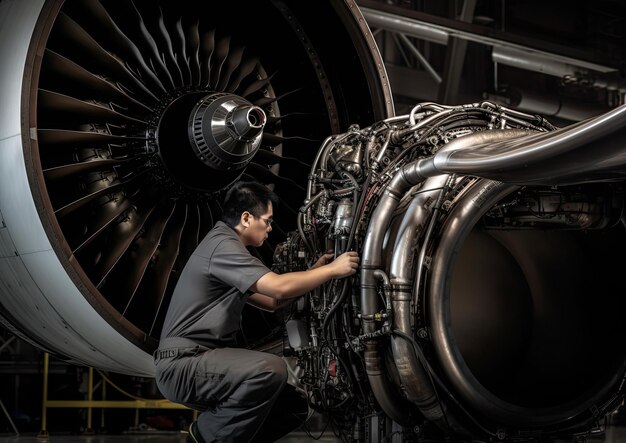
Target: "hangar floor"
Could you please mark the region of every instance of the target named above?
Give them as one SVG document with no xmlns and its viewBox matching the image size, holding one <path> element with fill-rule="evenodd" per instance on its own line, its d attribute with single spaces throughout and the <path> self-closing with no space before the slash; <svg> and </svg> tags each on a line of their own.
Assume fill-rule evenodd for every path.
<svg viewBox="0 0 626 443">
<path fill-rule="evenodd" d="M 186 438 L 186 434 L 180 433 L 164 432 L 164 433 L 144 435 L 50 435 L 48 439 L 43 439 L 35 435 L 5 436 L 0 436 L 0 443 L 184 443 Z M 303 431 L 294 431 L 283 438 L 277 441 L 277 443 L 331 443 L 340 442 L 341 440 L 335 437 L 331 432 L 327 432 L 318 439 L 319 433 L 310 435 Z M 586 438 L 586 443 L 622 443 L 626 442 L 626 427 L 620 426 L 608 426 L 603 434 L 591 436 Z M 554 443 L 569 443 L 569 441 L 559 440 Z"/>
<path fill-rule="evenodd" d="M 39 438 L 35 435 L 27 435 L 0 437 L 0 443 L 107 443 L 184 443 L 186 440 L 186 434 L 170 433 L 165 434 L 153 435 L 97 435 L 93 436 L 63 435 L 51 435 L 47 440 Z M 277 441 L 277 443 L 307 443 L 311 442 L 324 443 L 332 443 L 342 441 L 331 434 L 326 433 L 320 439 L 315 439 L 316 435 L 312 437 L 304 432 L 296 431 Z"/>
<path fill-rule="evenodd" d="M 170 433 L 166 435 L 123 435 L 113 436 L 109 435 L 81 436 L 53 435 L 47 440 L 43 440 L 35 436 L 0 437 L 0 443 L 42 443 L 46 442 L 55 443 L 184 443 L 187 435 Z M 296 431 L 281 439 L 276 443 L 307 443 L 311 442 L 326 443 L 331 443 L 340 442 L 340 440 L 331 435 L 329 436 L 324 436 L 317 440 L 310 437 L 304 432 Z"/>
</svg>

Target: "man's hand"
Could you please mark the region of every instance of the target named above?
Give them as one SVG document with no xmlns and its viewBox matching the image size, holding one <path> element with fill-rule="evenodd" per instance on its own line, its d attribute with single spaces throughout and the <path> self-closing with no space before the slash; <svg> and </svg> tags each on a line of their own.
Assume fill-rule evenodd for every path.
<svg viewBox="0 0 626 443">
<path fill-rule="evenodd" d="M 332 259 L 334 254 L 332 253 L 327 253 L 325 254 L 324 254 L 318 259 L 314 265 L 313 265 L 308 269 L 314 269 L 327 264 Z"/>
<path fill-rule="evenodd" d="M 335 278 L 341 278 L 349 276 L 355 274 L 357 270 L 359 262 L 359 258 L 357 253 L 353 251 L 349 251 L 342 254 L 333 261 L 326 266 L 332 267 L 332 271 Z"/>
</svg>

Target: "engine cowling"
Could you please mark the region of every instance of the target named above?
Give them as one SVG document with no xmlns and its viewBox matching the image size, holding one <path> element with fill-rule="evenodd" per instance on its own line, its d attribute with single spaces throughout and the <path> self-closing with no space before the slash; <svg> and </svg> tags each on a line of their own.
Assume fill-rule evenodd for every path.
<svg viewBox="0 0 626 443">
<path fill-rule="evenodd" d="M 1 93 L 3 106 L 0 128 L 0 310 L 3 324 L 21 337 L 63 359 L 116 372 L 148 376 L 154 374 L 151 358 L 176 278 L 196 244 L 220 216 L 219 204 L 224 189 L 237 178 L 254 178 L 276 190 L 285 204 L 275 223 L 276 238 L 294 227 L 293 216 L 305 193 L 301 180 L 326 134 L 342 131 L 354 122 L 369 123 L 393 114 L 393 104 L 384 68 L 370 32 L 354 1 L 304 3 L 287 1 L 248 2 L 150 1 L 14 0 L 0 4 Z M 270 263 L 274 245 L 268 243 L 257 252 Z M 326 39 L 327 30 L 333 29 L 333 41 Z"/>
</svg>

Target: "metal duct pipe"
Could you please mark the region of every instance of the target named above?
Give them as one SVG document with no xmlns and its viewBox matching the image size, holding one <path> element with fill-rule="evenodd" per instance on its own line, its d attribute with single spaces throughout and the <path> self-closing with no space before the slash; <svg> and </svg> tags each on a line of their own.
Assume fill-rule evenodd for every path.
<svg viewBox="0 0 626 443">
<path fill-rule="evenodd" d="M 362 325 L 364 334 L 376 334 L 377 326 L 373 318 L 378 309 L 375 272 L 380 269 L 382 264 L 381 249 L 386 229 L 373 229 L 373 220 L 376 219 L 381 226 L 388 227 L 395 208 L 401 196 L 395 193 L 388 194 L 386 190 L 385 194 L 386 198 L 382 199 L 377 206 L 369 226 L 366 236 L 361 257 L 361 309 L 363 320 Z M 365 340 L 365 359 L 367 375 L 375 397 L 385 413 L 395 421 L 402 424 L 409 422 L 410 404 L 400 396 L 390 383 L 384 368 L 383 361 L 378 342 L 374 339 Z"/>
<path fill-rule="evenodd" d="M 383 194 L 370 220 L 365 237 L 361 259 L 361 308 L 364 319 L 363 324 L 364 334 L 376 333 L 376 325 L 374 321 L 369 319 L 377 312 L 378 306 L 377 302 L 375 270 L 380 269 L 382 265 L 382 248 L 384 239 L 390 224 L 393 213 L 405 192 L 424 178 L 415 167 L 417 161 L 408 165 L 396 173 Z M 366 368 L 375 396 L 387 414 L 395 420 L 402 423 L 409 412 L 407 408 L 398 407 L 399 403 L 398 396 L 383 376 L 378 370 L 381 365 L 381 358 L 375 341 L 370 339 L 366 343 L 367 349 L 366 353 L 369 364 Z M 485 131 L 474 133 L 458 138 L 446 145 L 444 151 L 451 151 L 462 150 L 477 145 L 518 138 L 528 135 L 529 131 L 517 130 L 503 130 L 501 131 Z M 410 355 L 403 355 L 400 360 L 415 361 Z M 418 374 L 425 374 L 423 369 L 412 368 Z M 423 380 L 423 386 L 427 386 L 431 382 Z M 432 415 L 427 409 L 424 413 Z"/>
<path fill-rule="evenodd" d="M 486 229 L 480 221 L 484 214 L 519 187 L 488 180 L 478 180 L 445 220 L 429 272 L 429 285 L 425 294 L 434 349 L 446 378 L 471 412 L 497 425 L 533 429 L 547 429 L 567 423 L 585 429 L 616 406 L 614 402 L 626 368 L 626 351 L 623 345 L 626 328 L 623 321 L 625 285 L 619 271 L 626 265 L 623 254 L 597 253 L 612 248 L 621 250 L 626 242 L 626 232 L 621 224 L 602 231 Z"/>
<path fill-rule="evenodd" d="M 449 177 L 444 175 L 426 179 L 404 214 L 395 242 L 391 250 L 392 254 L 389 273 L 389 277 L 392 289 L 391 298 L 393 309 L 393 320 L 394 330 L 398 330 L 408 336 L 412 336 L 411 317 L 411 303 L 413 299 L 413 284 L 417 261 L 414 257 L 418 240 L 423 241 L 434 205 Z M 430 421 L 439 422 L 443 419 L 442 407 L 431 384 L 427 373 L 415 353 L 410 342 L 401 337 L 392 336 L 391 341 L 394 358 L 397 369 L 408 399 L 417 405 L 424 416 Z"/>
<path fill-rule="evenodd" d="M 552 132 L 533 135 L 514 143 L 506 141 L 475 146 L 472 150 L 441 151 L 429 158 L 416 161 L 407 170 L 409 175 L 424 178 L 444 173 L 457 173 L 465 175 L 474 175 L 495 180 L 521 184 L 543 184 L 547 185 L 570 184 L 624 178 L 626 174 L 626 153 L 622 141 L 626 139 L 626 104 L 602 115 Z"/>
</svg>

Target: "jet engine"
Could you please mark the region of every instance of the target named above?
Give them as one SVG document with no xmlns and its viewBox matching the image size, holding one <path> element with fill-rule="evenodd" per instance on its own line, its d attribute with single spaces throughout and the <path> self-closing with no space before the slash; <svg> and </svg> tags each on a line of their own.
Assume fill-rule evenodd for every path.
<svg viewBox="0 0 626 443">
<path fill-rule="evenodd" d="M 153 376 L 152 357 L 177 276 L 194 248 L 219 217 L 223 191 L 235 180 L 254 178 L 272 187 L 284 204 L 274 226 L 279 235 L 295 228 L 295 213 L 306 192 L 301 178 L 307 173 L 318 146 L 329 133 L 340 133 L 353 123 L 368 124 L 394 114 L 386 73 L 368 27 L 353 0 L 308 3 L 299 1 L 223 2 L 154 0 L 4 0 L 0 5 L 0 83 L 2 103 L 0 126 L 0 315 L 3 325 L 21 337 L 63 359 L 120 373 Z M 269 243 L 255 252 L 270 263 L 275 245 Z"/>
<path fill-rule="evenodd" d="M 312 407 L 328 413 L 347 441 L 374 441 L 383 437 L 400 441 L 440 441 L 430 439 L 455 437 L 496 441 L 540 441 L 586 434 L 621 404 L 626 363 L 624 312 L 626 286 L 619 270 L 626 264 L 619 251 L 626 243 L 624 219 L 624 149 L 621 143 L 626 114 L 624 106 L 604 116 L 559 130 L 543 119 L 486 102 L 447 107 L 433 103 L 420 103 L 407 115 L 387 119 L 365 128 L 353 126 L 347 132 L 326 138 L 309 174 L 307 195 L 298 215 L 298 227 L 275 254 L 275 269 L 280 272 L 304 269 L 325 252 L 359 251 L 361 261 L 359 278 L 331 281 L 308 296 L 286 322 L 290 347 Z"/>
<path fill-rule="evenodd" d="M 152 355 L 176 279 L 197 243 L 219 217 L 223 192 L 237 179 L 255 179 L 272 188 L 282 199 L 273 234 L 264 246 L 253 251 L 278 273 L 305 269 L 324 253 L 356 250 L 361 258 L 360 273 L 354 278 L 331 281 L 299 300 L 284 319 L 258 318 L 252 322 L 267 327 L 261 337 L 247 336 L 246 347 L 286 331 L 284 355 L 293 360 L 297 382 L 313 408 L 326 413 L 345 440 L 361 442 L 460 439 L 535 441 L 586 434 L 622 402 L 626 359 L 624 313 L 624 202 L 626 107 L 561 129 L 542 118 L 487 102 L 452 106 L 420 102 L 409 114 L 396 117 L 384 68 L 371 34 L 353 0 L 314 2 L 283 0 L 208 2 L 192 0 L 5 0 L 0 3 L 0 87 L 3 109 L 0 119 L 0 320 L 11 332 L 69 362 L 145 377 L 153 376 Z"/>
</svg>

